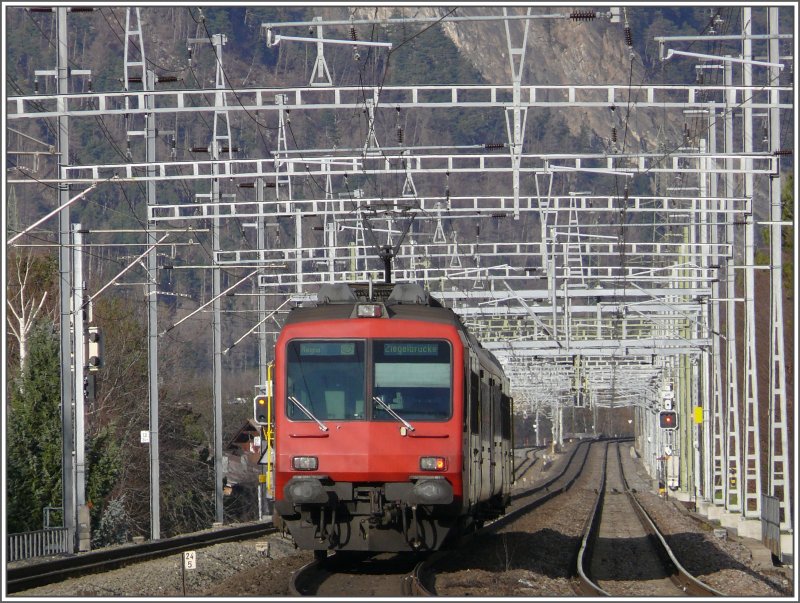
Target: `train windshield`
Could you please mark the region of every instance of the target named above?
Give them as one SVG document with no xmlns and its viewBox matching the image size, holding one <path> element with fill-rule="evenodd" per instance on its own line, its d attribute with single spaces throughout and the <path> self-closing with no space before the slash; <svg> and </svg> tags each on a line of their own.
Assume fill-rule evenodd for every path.
<svg viewBox="0 0 800 603">
<path fill-rule="evenodd" d="M 451 393 L 451 346 L 446 340 L 375 340 L 373 344 L 373 395 L 379 398 L 399 416 L 408 421 L 419 420 L 426 421 L 447 420 L 452 414 Z M 377 402 L 372 403 L 372 417 L 376 420 L 397 420 Z"/>
<path fill-rule="evenodd" d="M 289 397 L 295 398 L 319 420 L 365 420 L 365 342 L 340 340 L 289 341 L 287 352 L 287 388 L 286 413 L 289 420 L 312 421 Z"/>
</svg>

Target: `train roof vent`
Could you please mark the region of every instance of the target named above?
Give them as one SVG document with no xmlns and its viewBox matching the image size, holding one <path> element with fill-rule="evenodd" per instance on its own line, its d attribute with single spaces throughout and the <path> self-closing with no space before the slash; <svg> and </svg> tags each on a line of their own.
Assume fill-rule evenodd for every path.
<svg viewBox="0 0 800 603">
<path fill-rule="evenodd" d="M 425 291 L 421 285 L 414 283 L 406 283 L 402 284 L 396 284 L 393 289 L 386 302 L 387 305 L 404 304 L 408 304 L 429 305 L 429 294 Z"/>
<path fill-rule="evenodd" d="M 334 284 L 321 284 L 317 297 L 318 304 L 348 304 L 356 303 L 357 299 L 355 294 L 348 284 L 344 283 L 338 283 Z"/>
</svg>

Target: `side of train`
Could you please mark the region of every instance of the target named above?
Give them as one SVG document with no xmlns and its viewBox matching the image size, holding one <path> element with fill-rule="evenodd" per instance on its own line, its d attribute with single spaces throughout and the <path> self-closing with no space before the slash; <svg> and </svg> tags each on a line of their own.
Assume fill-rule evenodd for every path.
<svg viewBox="0 0 800 603">
<path fill-rule="evenodd" d="M 371 285 L 369 289 L 342 284 L 321 286 L 316 306 L 292 310 L 277 340 L 275 363 L 275 519 L 285 524 L 298 546 L 323 557 L 327 550 L 374 551 L 436 550 L 455 536 L 506 512 L 513 476 L 512 407 L 508 381 L 495 357 L 481 346 L 451 310 L 443 307 L 417 284 Z"/>
</svg>

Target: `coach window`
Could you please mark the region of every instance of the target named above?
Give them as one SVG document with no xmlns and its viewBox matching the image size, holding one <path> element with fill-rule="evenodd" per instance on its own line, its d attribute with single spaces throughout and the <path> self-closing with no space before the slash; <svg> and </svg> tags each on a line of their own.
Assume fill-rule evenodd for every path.
<svg viewBox="0 0 800 603">
<path fill-rule="evenodd" d="M 451 347 L 447 341 L 409 340 L 375 340 L 373 344 L 374 379 L 373 384 L 373 395 L 378 397 L 402 418 L 408 420 L 436 421 L 449 419 L 452 411 L 452 390 Z M 372 403 L 372 417 L 377 420 L 396 420 L 378 404 Z"/>
<path fill-rule="evenodd" d="M 289 419 L 297 421 L 312 421 L 289 397 L 293 397 L 319 420 L 365 420 L 365 343 L 361 341 L 308 340 L 308 341 L 290 341 L 287 348 L 287 385 L 286 414 Z"/>
</svg>

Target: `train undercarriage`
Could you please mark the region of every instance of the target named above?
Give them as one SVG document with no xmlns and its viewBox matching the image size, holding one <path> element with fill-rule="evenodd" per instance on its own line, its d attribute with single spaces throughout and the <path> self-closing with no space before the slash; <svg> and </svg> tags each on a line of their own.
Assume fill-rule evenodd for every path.
<svg viewBox="0 0 800 603">
<path fill-rule="evenodd" d="M 291 479 L 284 488 L 285 498 L 276 502 L 276 511 L 300 548 L 318 551 L 334 550 L 353 551 L 427 551 L 440 549 L 455 537 L 475 527 L 475 518 L 464 514 L 461 501 L 454 498 L 451 483 L 440 477 L 420 477 L 408 482 L 385 483 L 379 484 L 336 482 L 315 476 Z"/>
</svg>

